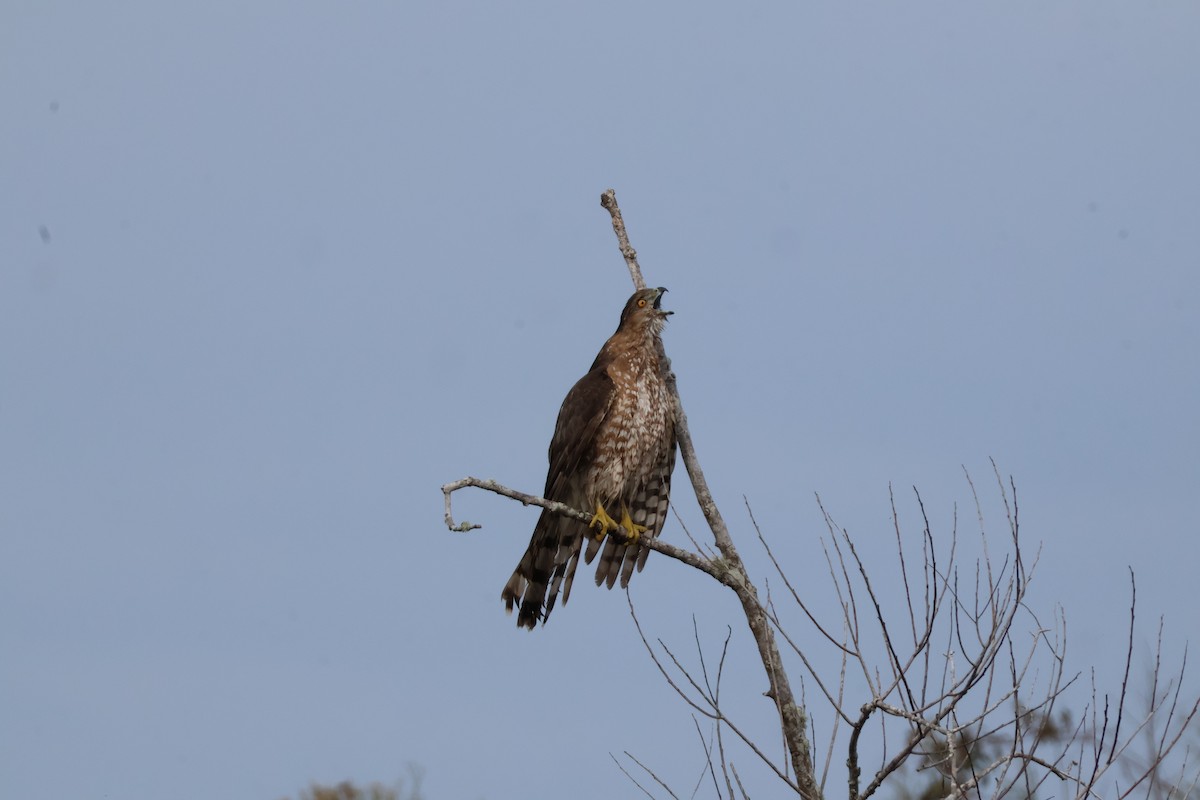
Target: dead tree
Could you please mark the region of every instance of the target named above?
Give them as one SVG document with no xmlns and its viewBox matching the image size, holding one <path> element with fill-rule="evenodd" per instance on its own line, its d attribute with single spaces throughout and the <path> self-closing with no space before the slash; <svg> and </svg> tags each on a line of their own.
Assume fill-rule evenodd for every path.
<svg viewBox="0 0 1200 800">
<path fill-rule="evenodd" d="M 977 513 L 982 554 L 963 574 L 958 563 L 958 522 L 947 536 L 935 536 L 919 494 L 914 491 L 922 527 L 919 537 L 906 537 L 892 496 L 892 517 L 902 596 L 882 597 L 852 538 L 816 499 L 827 529 L 822 544 L 840 611 L 833 621 L 819 619 L 771 549 L 747 505 L 747 517 L 784 590 L 780 599 L 762 594 L 751 579 L 701 470 L 673 373 L 668 368 L 680 453 L 716 550 L 693 541 L 695 551 L 645 537 L 642 544 L 703 572 L 735 594 L 761 661 L 778 720 L 781 746 L 756 740 L 738 723 L 736 712 L 722 704 L 721 684 L 731 633 L 707 660 L 699 628 L 693 629 L 700 670 L 687 667 L 663 641 L 649 642 L 630 602 L 631 615 L 652 662 L 693 712 L 705 756 L 705 770 L 717 797 L 749 797 L 731 754 L 733 737 L 794 793 L 808 800 L 824 800 L 833 764 L 844 764 L 847 800 L 865 800 L 898 781 L 905 766 L 934 771 L 946 798 L 1033 798 L 1039 793 L 1119 800 L 1133 796 L 1191 800 L 1200 774 L 1193 757 L 1176 747 L 1197 729 L 1200 699 L 1182 698 L 1183 668 L 1169 677 L 1156 658 L 1145 708 L 1134 710 L 1129 691 L 1136 603 L 1130 603 L 1128 655 L 1121 689 L 1111 697 L 1092 686 L 1079 720 L 1064 731 L 1061 715 L 1069 690 L 1085 682 L 1065 668 L 1067 621 L 1059 608 L 1044 622 L 1025 605 L 1038 563 L 1021 542 L 1016 487 L 993 467 L 1005 515 L 1003 536 L 990 542 L 976 486 L 966 477 Z M 469 485 L 588 522 L 590 513 L 469 476 L 443 486 L 446 525 L 461 533 L 479 527 L 452 519 L 451 496 Z M 818 753 L 805 705 L 792 690 L 792 672 L 813 685 L 834 720 Z M 636 289 L 646 286 L 612 189 L 601 195 Z M 619 759 L 617 764 L 647 796 L 676 796 L 667 783 L 627 752 L 628 761 L 645 775 L 640 783 Z M 818 666 L 820 648 L 832 651 L 840 668 L 827 672 Z M 712 726 L 706 736 L 700 719 Z"/>
</svg>

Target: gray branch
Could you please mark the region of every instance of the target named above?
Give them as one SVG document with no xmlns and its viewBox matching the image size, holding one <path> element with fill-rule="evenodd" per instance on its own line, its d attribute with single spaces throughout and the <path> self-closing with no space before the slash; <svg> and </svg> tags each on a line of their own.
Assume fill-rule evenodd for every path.
<svg viewBox="0 0 1200 800">
<path fill-rule="evenodd" d="M 795 701 L 767 613 L 733 543 L 726 525 L 708 486 L 696 453 L 670 361 L 660 349 L 660 356 L 666 366 L 668 387 L 674 404 L 676 432 L 682 457 L 697 499 L 725 565 L 722 575 L 712 575 L 737 595 L 756 643 L 769 683 L 768 695 L 774 702 L 780 716 L 782 730 L 800 794 L 808 800 L 820 800 L 821 792 L 815 780 L 806 729 L 807 723 L 806 713 Z M 601 204 L 611 214 L 620 249 L 637 287 L 644 286 L 634 250 L 629 241 L 614 191 L 610 189 L 601 195 Z"/>
<path fill-rule="evenodd" d="M 527 506 L 533 505 L 546 509 L 552 513 L 589 523 L 593 515 L 559 502 L 511 489 L 493 480 L 468 477 L 449 483 L 442 487 L 445 505 L 445 523 L 452 532 L 465 532 L 481 529 L 482 525 L 467 522 L 455 523 L 452 513 L 452 494 L 460 489 L 471 487 L 483 489 L 518 501 Z M 724 583 L 728 580 L 728 569 L 718 561 L 714 561 L 656 538 L 643 536 L 638 539 L 639 544 L 701 571 Z M 624 532 L 614 531 L 607 535 L 623 537 Z"/>
</svg>

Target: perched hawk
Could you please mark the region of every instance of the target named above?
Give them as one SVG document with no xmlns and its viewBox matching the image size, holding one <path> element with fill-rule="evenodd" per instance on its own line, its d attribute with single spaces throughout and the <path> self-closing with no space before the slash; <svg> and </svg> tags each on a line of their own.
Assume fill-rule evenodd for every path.
<svg viewBox="0 0 1200 800">
<path fill-rule="evenodd" d="M 676 448 L 674 413 L 660 357 L 660 336 L 670 311 L 660 309 L 664 287 L 637 290 L 624 306 L 617 331 L 605 342 L 588 373 L 571 388 L 562 405 L 550 447 L 545 497 L 593 514 L 591 525 L 543 510 L 525 553 L 501 594 L 509 613 L 518 606 L 517 626 L 534 629 L 539 619 L 548 619 L 561 587 L 564 604 L 568 600 L 582 545 L 587 540 L 586 564 L 594 558 L 606 533 L 619 530 L 624 536 L 608 536 L 596 573 L 596 583 L 612 587 L 620 575 L 622 588 L 627 585 L 635 566 L 641 570 L 650 550 L 637 544 L 638 536 L 657 537 L 665 521 Z"/>
</svg>

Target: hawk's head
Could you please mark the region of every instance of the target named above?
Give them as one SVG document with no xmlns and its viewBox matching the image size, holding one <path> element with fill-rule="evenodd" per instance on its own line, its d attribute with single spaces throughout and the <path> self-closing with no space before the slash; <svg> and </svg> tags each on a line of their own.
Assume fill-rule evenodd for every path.
<svg viewBox="0 0 1200 800">
<path fill-rule="evenodd" d="M 661 331 L 667 317 L 675 312 L 661 309 L 662 299 L 667 290 L 663 287 L 643 289 L 635 292 L 627 302 L 622 312 L 618 330 L 634 328 L 649 328 L 657 332 Z"/>
</svg>

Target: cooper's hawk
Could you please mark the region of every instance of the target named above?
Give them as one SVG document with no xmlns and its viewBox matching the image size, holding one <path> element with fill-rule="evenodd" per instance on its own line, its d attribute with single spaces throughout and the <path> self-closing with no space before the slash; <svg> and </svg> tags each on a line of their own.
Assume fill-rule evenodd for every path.
<svg viewBox="0 0 1200 800">
<path fill-rule="evenodd" d="M 676 448 L 674 409 L 665 381 L 660 336 L 670 311 L 660 309 L 664 287 L 636 291 L 623 308 L 617 331 L 605 342 L 588 373 L 575 384 L 563 401 L 550 447 L 545 497 L 594 514 L 590 524 L 542 510 L 527 550 L 501 593 L 509 614 L 518 605 L 517 626 L 533 629 L 539 619 L 548 619 L 561 588 L 564 605 L 568 600 L 583 541 L 587 541 L 585 564 L 592 561 L 609 532 L 596 572 L 596 583 L 612 587 L 620 576 L 622 588 L 627 585 L 635 566 L 641 571 L 650 550 L 637 543 L 640 536 L 657 537 L 665 521 Z"/>
</svg>

